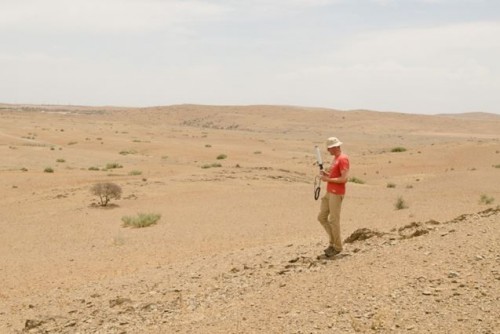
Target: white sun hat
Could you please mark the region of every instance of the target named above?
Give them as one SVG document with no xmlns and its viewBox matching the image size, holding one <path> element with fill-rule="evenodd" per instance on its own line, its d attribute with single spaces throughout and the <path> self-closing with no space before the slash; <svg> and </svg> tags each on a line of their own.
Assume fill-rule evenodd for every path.
<svg viewBox="0 0 500 334">
<path fill-rule="evenodd" d="M 326 144 L 327 148 L 338 147 L 342 145 L 342 143 L 338 138 L 334 137 L 330 137 L 329 139 L 328 137 Z"/>
</svg>

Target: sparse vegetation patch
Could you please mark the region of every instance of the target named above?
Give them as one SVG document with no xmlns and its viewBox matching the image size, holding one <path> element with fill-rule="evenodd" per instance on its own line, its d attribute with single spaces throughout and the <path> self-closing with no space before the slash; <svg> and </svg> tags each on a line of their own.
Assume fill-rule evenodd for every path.
<svg viewBox="0 0 500 334">
<path fill-rule="evenodd" d="M 408 208 L 408 206 L 406 202 L 403 198 L 402 196 L 399 196 L 395 204 L 395 209 L 398 210 L 404 209 Z"/>
<path fill-rule="evenodd" d="M 493 203 L 495 199 L 492 197 L 485 194 L 482 194 L 479 201 L 480 204 L 485 204 L 487 205 Z"/>
<path fill-rule="evenodd" d="M 118 163 L 109 163 L 106 165 L 106 169 L 111 169 L 122 168 L 123 166 Z"/>
<path fill-rule="evenodd" d="M 219 163 L 214 163 L 210 164 L 206 164 L 201 166 L 201 168 L 205 169 L 212 168 L 216 168 L 221 167 L 223 166 Z"/>
<path fill-rule="evenodd" d="M 123 225 L 124 227 L 141 228 L 147 227 L 156 224 L 161 217 L 161 215 L 159 214 L 151 213 L 145 214 L 147 213 L 139 213 L 137 217 L 126 216 L 122 217 Z"/>
<path fill-rule="evenodd" d="M 406 148 L 402 147 L 395 147 L 391 149 L 391 152 L 403 152 L 407 151 Z"/>
<path fill-rule="evenodd" d="M 137 154 L 137 151 L 135 150 L 123 150 L 118 153 L 122 155 Z"/>
<path fill-rule="evenodd" d="M 348 179 L 348 183 L 349 182 L 360 184 L 364 184 L 366 182 L 364 181 L 363 180 L 356 177 L 352 177 Z"/>
</svg>

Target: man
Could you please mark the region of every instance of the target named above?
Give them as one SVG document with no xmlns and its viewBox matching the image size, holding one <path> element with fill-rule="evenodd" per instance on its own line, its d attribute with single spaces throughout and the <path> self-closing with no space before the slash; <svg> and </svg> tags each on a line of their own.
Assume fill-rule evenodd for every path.
<svg viewBox="0 0 500 334">
<path fill-rule="evenodd" d="M 343 249 L 341 237 L 340 220 L 341 205 L 345 194 L 345 186 L 348 180 L 349 166 L 349 159 L 347 155 L 342 153 L 341 148 L 342 143 L 337 137 L 329 137 L 326 144 L 328 152 L 334 157 L 329 171 L 321 171 L 320 179 L 327 183 L 327 191 L 325 195 L 321 200 L 320 212 L 317 218 L 326 231 L 329 238 L 329 246 L 324 250 L 326 257 L 332 257 L 340 253 Z"/>
</svg>

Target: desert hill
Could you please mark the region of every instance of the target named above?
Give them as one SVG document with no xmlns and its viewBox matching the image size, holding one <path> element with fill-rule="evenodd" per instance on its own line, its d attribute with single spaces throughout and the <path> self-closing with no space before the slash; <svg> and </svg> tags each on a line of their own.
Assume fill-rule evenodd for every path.
<svg viewBox="0 0 500 334">
<path fill-rule="evenodd" d="M 500 149 L 500 118 L 433 116 L 281 106 L 211 106 L 185 105 L 145 108 L 4 105 L 0 105 L 0 185 L 2 192 L 0 227 L 0 332 L 129 333 L 273 333 L 388 332 L 443 333 L 498 332 L 497 312 L 500 298 L 498 267 L 499 246 L 498 217 Z M 316 144 L 323 149 L 326 137 L 338 136 L 353 164 L 342 214 L 342 231 L 345 239 L 357 231 L 381 232 L 372 238 L 348 243 L 344 254 L 333 261 L 317 259 L 327 240 L 316 218 L 319 204 L 313 197 L 313 183 L 317 170 L 313 149 Z M 98 182 L 114 182 L 123 188 L 122 197 L 107 208 L 99 208 L 89 189 Z M 139 229 L 122 227 L 122 218 L 144 212 L 162 215 L 157 225 Z M 403 200 L 407 208 L 396 209 L 398 199 Z"/>
<path fill-rule="evenodd" d="M 488 120 L 488 119 L 492 120 L 499 119 L 500 115 L 491 113 L 481 112 L 469 112 L 469 113 L 449 114 L 439 114 L 438 116 L 452 117 L 461 118 L 477 119 L 482 120 Z"/>
</svg>

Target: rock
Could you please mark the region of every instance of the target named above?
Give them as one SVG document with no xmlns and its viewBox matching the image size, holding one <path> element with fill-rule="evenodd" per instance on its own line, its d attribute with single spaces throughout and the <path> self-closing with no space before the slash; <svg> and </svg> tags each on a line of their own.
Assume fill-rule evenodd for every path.
<svg viewBox="0 0 500 334">
<path fill-rule="evenodd" d="M 29 319 L 25 321 L 25 330 L 29 330 L 40 326 L 44 323 L 44 321 Z"/>
<path fill-rule="evenodd" d="M 71 321 L 70 321 L 63 326 L 65 327 L 72 327 L 76 326 L 77 322 L 73 320 Z"/>
<path fill-rule="evenodd" d="M 119 297 L 118 298 L 110 300 L 109 301 L 109 306 L 112 308 L 116 306 L 122 305 L 122 304 L 131 302 L 131 299 L 127 298 Z"/>
<path fill-rule="evenodd" d="M 345 243 L 352 243 L 356 241 L 362 241 L 376 236 L 379 237 L 384 235 L 386 233 L 375 231 L 376 230 L 371 230 L 367 228 L 360 228 L 362 229 L 358 229 L 352 233 L 349 237 L 344 240 Z"/>
</svg>

